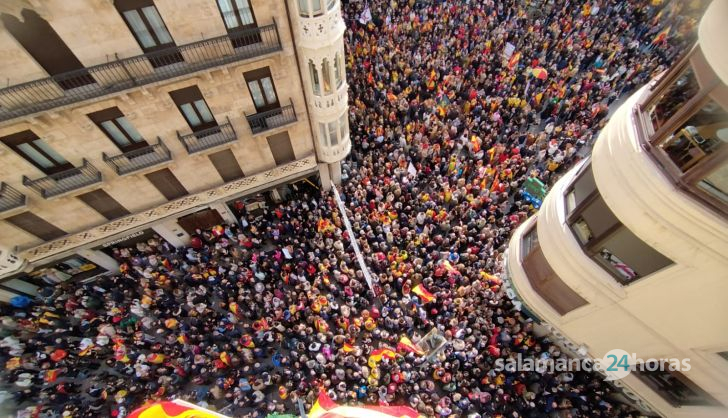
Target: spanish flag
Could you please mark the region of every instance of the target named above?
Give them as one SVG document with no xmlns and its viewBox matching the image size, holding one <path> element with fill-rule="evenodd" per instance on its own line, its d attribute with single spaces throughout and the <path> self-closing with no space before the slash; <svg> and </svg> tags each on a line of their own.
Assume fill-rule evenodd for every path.
<svg viewBox="0 0 728 418">
<path fill-rule="evenodd" d="M 222 352 L 219 357 L 220 359 L 225 365 L 230 366 L 231 362 L 231 360 L 229 354 L 226 352 Z"/>
<path fill-rule="evenodd" d="M 460 274 L 458 270 L 453 267 L 449 260 L 445 260 L 443 263 L 443 265 L 448 272 L 452 274 Z"/>
<path fill-rule="evenodd" d="M 356 407 L 336 404 L 323 390 L 319 392 L 319 397 L 307 415 L 310 418 L 323 418 L 328 417 L 351 418 L 419 418 L 420 416 L 417 411 L 407 406 L 360 406 Z"/>
<path fill-rule="evenodd" d="M 518 63 L 521 57 L 521 53 L 519 52 L 515 52 L 511 57 L 508 62 L 508 66 L 509 70 L 513 70 L 513 69 Z"/>
<path fill-rule="evenodd" d="M 376 363 L 380 362 L 383 358 L 387 358 L 391 360 L 395 359 L 397 355 L 395 351 L 388 347 L 385 347 L 374 350 L 369 357 L 369 362 L 373 361 Z"/>
<path fill-rule="evenodd" d="M 59 369 L 50 369 L 45 372 L 44 380 L 48 383 L 53 383 L 56 381 L 60 374 Z"/>
<path fill-rule="evenodd" d="M 229 418 L 224 415 L 205 409 L 184 401 L 177 400 L 165 401 L 154 403 L 147 403 L 138 409 L 134 410 L 127 418 L 219 418 Z"/>
<path fill-rule="evenodd" d="M 412 288 L 412 292 L 416 294 L 424 303 L 428 303 L 433 301 L 436 299 L 434 295 L 424 288 L 424 287 L 421 283 Z"/>
<path fill-rule="evenodd" d="M 181 335 L 177 337 L 177 341 L 181 344 L 185 345 L 189 344 L 189 339 L 186 334 L 181 334 Z"/>
<path fill-rule="evenodd" d="M 342 348 L 342 350 L 346 353 L 347 353 L 351 352 L 355 350 L 354 346 L 348 343 L 345 343 Z"/>
<path fill-rule="evenodd" d="M 235 302 L 231 302 L 229 305 L 229 309 L 234 315 L 239 316 L 240 316 L 240 310 L 239 305 Z"/>
<path fill-rule="evenodd" d="M 664 42 L 671 30 L 671 29 L 670 25 L 657 34 L 651 43 L 651 44 L 655 45 Z"/>
<path fill-rule="evenodd" d="M 397 346 L 397 350 L 407 352 L 414 353 L 418 355 L 422 355 L 425 353 L 420 349 L 406 336 L 402 336 L 399 341 Z"/>
<path fill-rule="evenodd" d="M 248 348 L 255 348 L 255 345 L 250 335 L 246 334 L 241 337 L 240 342 L 243 347 Z"/>
<path fill-rule="evenodd" d="M 161 364 L 163 363 L 165 359 L 165 355 L 157 353 L 152 353 L 147 356 L 147 361 L 154 364 Z"/>
</svg>

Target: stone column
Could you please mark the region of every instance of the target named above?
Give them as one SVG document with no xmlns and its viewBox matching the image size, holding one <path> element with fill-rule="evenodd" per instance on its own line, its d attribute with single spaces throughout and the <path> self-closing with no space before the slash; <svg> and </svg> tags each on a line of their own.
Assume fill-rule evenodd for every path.
<svg viewBox="0 0 728 418">
<path fill-rule="evenodd" d="M 226 203 L 222 201 L 218 201 L 210 204 L 210 208 L 216 210 L 220 214 L 226 224 L 233 225 L 238 224 L 238 220 L 232 212 Z"/>
<path fill-rule="evenodd" d="M 170 219 L 152 226 L 152 229 L 169 243 L 177 248 L 186 246 L 190 241 L 192 237 L 178 225 L 175 219 Z"/>
<path fill-rule="evenodd" d="M 330 176 L 329 171 L 329 164 L 323 163 L 319 163 L 318 165 L 322 191 L 327 191 L 331 189 L 332 185 Z"/>
<path fill-rule="evenodd" d="M 338 161 L 337 162 L 329 164 L 328 165 L 332 183 L 335 185 L 340 185 L 341 183 L 341 163 L 342 162 Z"/>
</svg>

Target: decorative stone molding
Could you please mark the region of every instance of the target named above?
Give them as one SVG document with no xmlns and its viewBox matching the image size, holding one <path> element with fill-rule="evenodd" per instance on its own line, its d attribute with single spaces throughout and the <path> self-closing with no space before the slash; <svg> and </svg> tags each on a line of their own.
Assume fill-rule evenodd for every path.
<svg viewBox="0 0 728 418">
<path fill-rule="evenodd" d="M 74 248 L 110 237 L 136 227 L 140 227 L 203 205 L 208 205 L 216 201 L 234 196 L 246 191 L 261 187 L 270 186 L 286 178 L 296 176 L 317 168 L 316 157 L 311 155 L 301 159 L 254 175 L 230 182 L 203 192 L 188 196 L 109 222 L 88 230 L 74 234 L 27 249 L 20 253 L 20 257 L 34 262 Z"/>
</svg>

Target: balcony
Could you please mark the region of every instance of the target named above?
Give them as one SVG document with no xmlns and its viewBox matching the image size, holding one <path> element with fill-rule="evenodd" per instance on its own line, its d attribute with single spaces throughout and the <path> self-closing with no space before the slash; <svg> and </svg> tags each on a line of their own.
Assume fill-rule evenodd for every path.
<svg viewBox="0 0 728 418">
<path fill-rule="evenodd" d="M 193 154 L 202 151 L 221 145 L 233 142 L 238 138 L 229 120 L 229 118 L 227 123 L 200 131 L 194 132 L 190 134 L 182 135 L 177 131 L 178 138 L 189 154 Z"/>
<path fill-rule="evenodd" d="M 26 196 L 21 193 L 10 186 L 3 182 L 0 182 L 0 212 L 4 212 L 13 209 L 24 206 L 26 202 Z"/>
<path fill-rule="evenodd" d="M 91 164 L 84 158 L 83 163 L 81 167 L 77 167 L 34 180 L 23 175 L 23 184 L 28 187 L 39 193 L 42 197 L 47 199 L 68 192 L 101 182 L 102 178 L 101 173 Z"/>
<path fill-rule="evenodd" d="M 135 87 L 266 54 L 282 50 L 275 21 L 273 24 L 244 30 L 213 38 L 124 59 L 119 59 L 106 63 L 0 89 L 0 122 L 61 106 L 118 92 Z"/>
<path fill-rule="evenodd" d="M 266 131 L 280 127 L 287 124 L 292 123 L 297 121 L 295 110 L 292 103 L 289 105 L 275 109 L 250 115 L 245 115 L 253 134 L 259 134 Z"/>
<path fill-rule="evenodd" d="M 126 152 L 122 154 L 111 157 L 104 153 L 102 153 L 103 160 L 114 169 L 116 173 L 120 176 L 135 172 L 147 168 L 173 160 L 169 150 L 164 144 L 160 138 L 158 138 L 158 143 L 138 149 Z"/>
</svg>

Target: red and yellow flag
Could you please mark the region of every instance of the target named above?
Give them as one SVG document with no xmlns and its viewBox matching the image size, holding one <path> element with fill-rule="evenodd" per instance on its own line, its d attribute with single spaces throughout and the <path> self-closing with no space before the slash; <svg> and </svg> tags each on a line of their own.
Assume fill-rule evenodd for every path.
<svg viewBox="0 0 728 418">
<path fill-rule="evenodd" d="M 185 345 L 189 344 L 189 339 L 187 335 L 186 334 L 182 334 L 177 337 L 177 341 L 182 344 Z"/>
<path fill-rule="evenodd" d="M 231 364 L 231 360 L 230 355 L 226 352 L 222 352 L 219 357 L 220 359 L 225 365 L 230 366 Z"/>
<path fill-rule="evenodd" d="M 419 418 L 420 416 L 415 409 L 405 406 L 367 406 L 355 407 L 337 404 L 323 391 L 321 391 L 317 401 L 308 413 L 308 418 L 406 418 Z"/>
<path fill-rule="evenodd" d="M 424 287 L 421 283 L 412 288 L 412 292 L 416 294 L 423 302 L 424 303 L 428 303 L 433 301 L 437 298 L 436 297 L 426 289 Z"/>
<path fill-rule="evenodd" d="M 407 352 L 414 353 L 418 355 L 422 355 L 425 353 L 420 349 L 406 336 L 402 336 L 399 341 L 397 345 L 397 350 Z"/>
<path fill-rule="evenodd" d="M 205 409 L 184 401 L 178 400 L 172 401 L 165 401 L 146 405 L 132 412 L 127 418 L 229 418 L 224 415 Z"/>
<path fill-rule="evenodd" d="M 348 343 L 345 343 L 342 348 L 344 352 L 348 353 L 351 352 L 355 350 L 354 346 Z"/>
<path fill-rule="evenodd" d="M 229 305 L 229 309 L 234 315 L 239 316 L 240 316 L 240 310 L 239 305 L 235 302 L 231 302 Z"/>
</svg>

